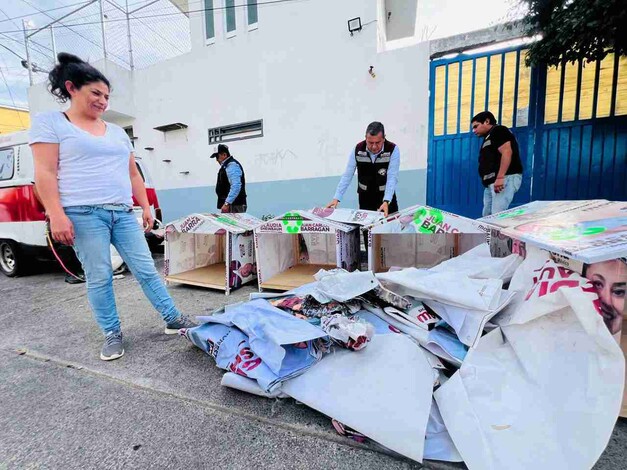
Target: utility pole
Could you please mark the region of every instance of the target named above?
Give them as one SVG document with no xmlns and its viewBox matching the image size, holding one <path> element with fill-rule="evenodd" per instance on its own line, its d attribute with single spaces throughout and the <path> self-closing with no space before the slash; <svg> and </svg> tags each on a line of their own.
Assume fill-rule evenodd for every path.
<svg viewBox="0 0 627 470">
<path fill-rule="evenodd" d="M 31 62 L 30 58 L 29 43 L 29 38 L 27 33 L 26 20 L 22 20 L 23 27 L 25 44 L 26 54 L 26 60 L 29 77 L 29 82 L 31 87 L 33 84 L 33 80 Z"/>
<path fill-rule="evenodd" d="M 104 57 L 105 61 L 107 58 L 106 36 L 105 34 L 105 21 L 104 6 L 104 2 L 103 0 L 99 0 L 100 12 L 100 17 L 102 36 L 102 41 Z"/>
<path fill-rule="evenodd" d="M 131 32 L 130 21 L 130 17 L 128 5 L 128 0 L 126 0 L 126 10 L 125 15 L 126 13 L 127 32 L 129 52 L 129 60 L 131 71 L 135 70 L 134 69 L 134 63 L 132 43 Z"/>
<path fill-rule="evenodd" d="M 57 54 L 55 37 L 54 32 L 54 26 L 51 25 L 50 27 L 51 41 L 53 57 L 53 64 L 55 64 L 57 59 Z"/>
</svg>

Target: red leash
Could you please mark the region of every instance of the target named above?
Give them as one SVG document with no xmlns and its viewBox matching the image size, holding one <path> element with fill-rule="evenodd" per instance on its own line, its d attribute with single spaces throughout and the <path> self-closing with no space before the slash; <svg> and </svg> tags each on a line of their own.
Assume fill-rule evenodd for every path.
<svg viewBox="0 0 627 470">
<path fill-rule="evenodd" d="M 54 248 L 53 243 L 50 237 L 49 225 L 47 222 L 46 227 L 46 236 L 48 243 L 49 247 L 56 259 L 59 263 L 64 271 L 69 275 L 82 282 L 85 281 L 73 273 L 67 268 Z"/>
</svg>

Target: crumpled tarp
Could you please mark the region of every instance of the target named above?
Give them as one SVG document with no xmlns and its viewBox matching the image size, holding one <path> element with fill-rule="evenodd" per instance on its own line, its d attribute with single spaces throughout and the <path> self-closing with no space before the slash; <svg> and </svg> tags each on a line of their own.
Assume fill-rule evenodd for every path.
<svg viewBox="0 0 627 470">
<path fill-rule="evenodd" d="M 292 345 L 328 336 L 322 329 L 296 318 L 269 304 L 266 300 L 258 299 L 245 304 L 241 304 L 223 314 L 201 317 L 197 317 L 200 322 L 213 323 L 218 323 L 228 326 L 235 326 L 247 336 L 250 343 L 251 348 L 276 375 L 281 369 L 285 355 L 284 345 Z"/>
<path fill-rule="evenodd" d="M 399 271 L 376 274 L 377 278 L 389 289 L 401 295 L 407 295 L 424 300 L 434 300 L 460 307 L 478 310 L 494 310 L 499 304 L 503 281 L 499 279 L 476 279 L 450 271 L 434 272 L 427 270 L 412 268 L 407 268 Z"/>
<path fill-rule="evenodd" d="M 315 299 L 321 302 L 328 302 L 332 300 L 344 302 L 357 297 L 379 286 L 379 282 L 371 271 L 363 272 L 356 271 L 351 273 L 341 269 L 329 271 L 320 270 L 314 277 L 319 281 L 315 290 L 312 294 Z"/>
<path fill-rule="evenodd" d="M 499 299 L 499 303 L 494 310 L 479 310 L 457 307 L 433 300 L 425 300 L 424 303 L 436 313 L 441 318 L 447 322 L 455 331 L 460 341 L 466 345 L 474 347 L 477 345 L 485 328 L 487 323 L 508 305 L 512 301 L 517 292 L 502 290 Z"/>
<path fill-rule="evenodd" d="M 248 378 L 255 380 L 264 392 L 271 393 L 277 390 L 284 381 L 303 373 L 321 359 L 321 353 L 313 346 L 312 341 L 293 344 L 284 344 L 281 348 L 283 352 L 278 370 L 272 370 L 252 348 L 248 338 L 244 333 L 234 326 L 228 326 L 218 323 L 205 323 L 196 327 L 185 330 L 185 336 L 188 340 L 214 358 L 217 366 L 223 369 Z"/>
<path fill-rule="evenodd" d="M 386 447 L 420 462 L 422 461 L 426 430 L 430 414 L 434 376 L 432 367 L 420 348 L 403 335 L 391 334 L 387 335 L 375 335 L 367 348 L 357 352 L 338 350 L 330 354 L 304 374 L 283 384 L 283 391 L 295 399 L 355 429 Z"/>
<path fill-rule="evenodd" d="M 397 330 L 411 337 L 418 343 L 425 346 L 428 341 L 428 330 L 412 323 L 408 321 L 402 321 L 399 317 L 391 315 L 385 312 L 384 308 L 365 302 L 363 305 L 365 310 L 387 323 Z"/>
<path fill-rule="evenodd" d="M 544 279 L 549 282 L 546 291 L 535 289 L 510 317 L 508 324 L 494 330 L 482 337 L 476 348 L 470 350 L 459 371 L 434 393 L 447 429 L 469 469 L 588 469 L 592 467 L 609 441 L 622 401 L 625 360 L 621 351 L 595 310 L 596 294 L 580 286 L 577 273 L 568 273 L 576 287 L 554 285 L 563 279 Z"/>
<path fill-rule="evenodd" d="M 443 272 L 447 271 L 465 275 L 471 278 L 482 279 L 500 279 L 508 283 L 516 270 L 523 260 L 521 256 L 514 254 L 501 258 L 491 257 L 489 246 L 484 243 L 463 254 L 445 261 L 434 267 L 429 269 L 430 272 Z"/>
<path fill-rule="evenodd" d="M 433 400 L 426 432 L 424 455 L 424 459 L 454 462 L 462 462 L 463 460 L 451 438 L 447 430 L 437 404 L 435 400 Z"/>
<path fill-rule="evenodd" d="M 288 397 L 280 389 L 272 392 L 267 392 L 260 387 L 257 381 L 232 372 L 227 372 L 222 376 L 221 385 L 241 391 L 267 398 L 283 398 Z"/>
<path fill-rule="evenodd" d="M 274 299 L 269 299 L 270 304 L 276 307 L 289 312 L 300 318 L 311 320 L 312 323 L 319 324 L 319 320 L 313 321 L 316 319 L 335 314 L 347 314 L 356 312 L 361 309 L 361 303 L 357 300 L 350 300 L 346 302 L 340 302 L 333 300 L 327 303 L 319 303 L 312 295 L 301 296 L 293 295 L 295 296 L 281 297 Z"/>
<path fill-rule="evenodd" d="M 431 352 L 437 356 L 444 359 L 450 363 L 458 367 L 461 365 L 467 353 L 468 348 L 462 343 L 454 333 L 450 332 L 448 328 L 439 326 L 429 331 L 426 348 Z"/>
<path fill-rule="evenodd" d="M 355 314 L 355 317 L 365 320 L 373 326 L 375 330 L 375 334 L 387 334 L 392 333 L 401 334 L 402 332 L 387 321 L 383 320 L 378 316 L 371 312 L 367 310 L 361 310 Z"/>
<path fill-rule="evenodd" d="M 345 348 L 356 351 L 363 349 L 374 336 L 374 327 L 366 321 L 360 321 L 354 318 L 349 318 L 339 314 L 335 314 L 327 317 L 323 317 L 321 323 L 321 327 L 329 336 L 333 341 Z"/>
</svg>

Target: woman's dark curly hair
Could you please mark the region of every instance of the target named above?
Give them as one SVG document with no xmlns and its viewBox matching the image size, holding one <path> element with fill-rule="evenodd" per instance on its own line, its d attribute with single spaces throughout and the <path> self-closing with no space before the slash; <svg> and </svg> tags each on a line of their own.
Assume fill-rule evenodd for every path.
<svg viewBox="0 0 627 470">
<path fill-rule="evenodd" d="M 57 55 L 58 64 L 49 72 L 48 78 L 49 82 L 48 89 L 60 102 L 65 102 L 71 98 L 69 93 L 65 85 L 65 81 L 71 81 L 78 90 L 84 85 L 96 82 L 104 82 L 110 89 L 110 83 L 106 77 L 97 69 L 78 57 L 71 54 L 62 52 Z"/>
</svg>

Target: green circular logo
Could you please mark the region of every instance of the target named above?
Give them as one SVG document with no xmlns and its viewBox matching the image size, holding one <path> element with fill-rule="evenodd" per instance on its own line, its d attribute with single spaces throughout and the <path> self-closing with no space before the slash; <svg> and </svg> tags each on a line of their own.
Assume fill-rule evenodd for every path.
<svg viewBox="0 0 627 470">
<path fill-rule="evenodd" d="M 427 208 L 423 206 L 418 209 L 414 214 L 414 223 L 418 228 L 419 233 L 433 233 L 428 227 L 424 227 L 424 222 L 429 218 L 431 225 L 442 225 L 444 218 L 444 216 L 441 210 L 433 208 Z"/>
<path fill-rule="evenodd" d="M 300 228 L 303 222 L 303 217 L 296 213 L 288 212 L 283 215 L 282 222 L 286 229 L 286 233 L 296 233 L 300 232 Z"/>
<path fill-rule="evenodd" d="M 225 223 L 230 225 L 237 226 L 237 223 L 230 219 L 226 217 L 222 216 L 218 216 L 216 219 L 217 221 Z"/>
<path fill-rule="evenodd" d="M 590 227 L 586 229 L 582 232 L 583 237 L 584 236 L 591 236 L 596 235 L 600 233 L 602 233 L 607 230 L 606 229 L 605 227 Z"/>
<path fill-rule="evenodd" d="M 590 227 L 583 229 L 577 226 L 566 228 L 549 233 L 549 238 L 557 241 L 570 240 L 581 237 L 593 236 L 606 231 L 606 227 Z"/>
<path fill-rule="evenodd" d="M 525 209 L 518 209 L 511 212 L 501 214 L 497 215 L 497 219 L 502 219 L 514 217 L 521 215 L 522 215 L 526 212 Z"/>
</svg>

